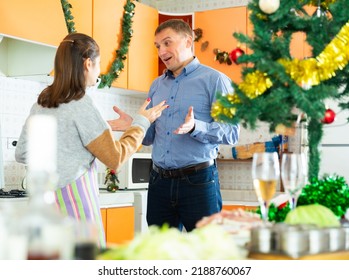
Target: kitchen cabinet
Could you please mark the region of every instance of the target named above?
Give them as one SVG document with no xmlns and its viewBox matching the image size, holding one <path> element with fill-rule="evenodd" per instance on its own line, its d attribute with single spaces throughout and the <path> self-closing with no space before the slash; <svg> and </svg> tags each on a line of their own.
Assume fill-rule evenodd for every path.
<svg viewBox="0 0 349 280">
<path fill-rule="evenodd" d="M 312 48 L 306 41 L 306 33 L 302 32 L 297 32 L 293 34 L 292 39 L 290 45 L 290 52 L 292 57 L 295 58 L 302 60 L 307 58 L 312 57 Z M 316 11 L 317 7 L 313 6 L 305 6 L 305 11 L 310 15 L 314 14 L 315 10 Z"/>
<path fill-rule="evenodd" d="M 157 50 L 154 45 L 154 33 L 158 25 L 158 11 L 151 7 L 145 5 L 138 2 L 134 2 L 136 6 L 133 21 L 133 28 L 134 34 L 131 41 L 128 58 L 128 89 L 133 90 L 148 92 L 149 89 L 152 82 L 158 75 L 158 59 Z"/>
<path fill-rule="evenodd" d="M 116 56 L 116 50 L 119 49 L 122 36 L 122 29 L 123 7 L 125 3 L 124 1 L 116 0 L 103 0 L 101 1 L 93 1 L 93 18 L 92 20 L 93 24 L 92 29 L 93 38 L 96 40 L 100 47 L 101 61 L 101 74 L 106 74 Z M 124 68 L 119 77 L 113 82 L 112 86 L 127 89 L 127 73 L 128 69 L 127 65 L 127 61 L 124 61 Z"/>
<path fill-rule="evenodd" d="M 112 86 L 127 89 L 147 92 L 152 82 L 158 75 L 158 67 L 157 52 L 154 46 L 154 32 L 158 24 L 158 13 L 156 9 L 137 2 L 133 2 L 136 6 L 132 26 L 133 34 L 130 44 L 127 58 L 124 62 L 124 69 L 118 78 L 113 82 Z M 122 38 L 122 25 L 124 1 L 114 0 L 105 0 L 101 1 L 93 1 L 93 37 L 100 46 L 101 52 L 101 73 L 105 74 L 110 67 L 115 58 L 115 52 L 120 46 L 119 44 Z"/>
<path fill-rule="evenodd" d="M 14 0 L 9 1 L 0 1 L 0 76 L 17 77 L 48 83 L 52 81 L 49 75 L 53 68 L 55 54 L 58 46 L 64 37 L 68 34 L 60 1 L 52 0 L 47 1 L 35 0 L 30 1 Z"/>
<path fill-rule="evenodd" d="M 306 41 L 306 34 L 303 32 L 295 32 L 292 36 L 291 42 L 290 45 L 290 51 L 291 55 L 293 58 L 302 59 L 313 56 L 312 55 L 312 49 Z M 253 37 L 253 25 L 249 19 L 249 11 L 247 11 L 247 34 L 251 37 Z M 306 6 L 305 9 L 309 15 L 311 15 L 316 11 L 317 7 L 311 6 Z M 251 50 L 247 49 L 247 53 L 250 54 L 253 52 Z"/>
<path fill-rule="evenodd" d="M 41 43 L 53 46 L 58 46 L 63 37 L 67 34 L 67 30 L 64 17 L 64 13 L 62 11 L 61 2 L 56 0 L 45 0 L 47 1 L 37 0 L 26 1 L 20 0 L 13 0 L 9 1 L 0 1 L 0 33 L 8 36 Z"/>
<path fill-rule="evenodd" d="M 108 244 L 121 244 L 129 241 L 134 238 L 134 206 L 124 206 L 122 207 L 101 208 L 101 212 L 104 228 L 106 236 L 106 240 Z"/>
<path fill-rule="evenodd" d="M 235 32 L 247 34 L 247 7 L 234 7 L 232 8 L 218 9 L 199 12 L 194 12 L 194 28 L 201 28 L 203 32 L 202 38 L 194 44 L 195 48 L 195 54 L 199 59 L 201 63 L 216 69 L 224 73 L 231 78 L 234 82 L 239 83 L 242 79 L 241 75 L 242 65 L 237 65 L 233 62 L 231 66 L 224 63 L 220 64 L 219 61 L 214 61 L 215 55 L 212 51 L 217 48 L 221 51 L 225 51 L 229 53 L 233 50 L 239 47 L 246 52 L 246 46 L 239 43 L 232 35 Z M 204 50 L 201 49 L 201 44 L 206 41 L 208 42 L 208 47 Z"/>
<path fill-rule="evenodd" d="M 72 5 L 71 12 L 74 18 L 73 20 L 75 25 L 75 28 L 77 32 L 86 34 L 90 36 L 92 36 L 92 30 L 93 8 L 93 0 L 83 0 L 85 1 L 77 0 L 69 0 L 69 3 Z"/>
<path fill-rule="evenodd" d="M 114 193 L 104 190 L 100 190 L 100 194 L 99 197 L 100 203 L 102 219 L 106 236 L 107 243 L 112 244 L 120 244 L 128 241 L 134 238 L 134 234 L 135 228 L 134 205 L 133 207 L 134 199 L 134 195 L 132 192 L 122 191 L 118 191 Z"/>
</svg>

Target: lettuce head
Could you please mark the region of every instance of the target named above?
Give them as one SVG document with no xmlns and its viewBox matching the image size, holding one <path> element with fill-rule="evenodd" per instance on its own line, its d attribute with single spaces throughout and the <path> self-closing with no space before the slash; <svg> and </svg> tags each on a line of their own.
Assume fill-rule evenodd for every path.
<svg viewBox="0 0 349 280">
<path fill-rule="evenodd" d="M 297 206 L 294 210 L 290 211 L 287 215 L 284 222 L 287 224 L 295 225 L 298 224 L 311 224 L 316 225 L 319 227 L 327 227 L 340 226 L 340 221 L 332 211 L 328 208 L 322 205 L 318 204 L 311 204 L 309 205 Z"/>
</svg>

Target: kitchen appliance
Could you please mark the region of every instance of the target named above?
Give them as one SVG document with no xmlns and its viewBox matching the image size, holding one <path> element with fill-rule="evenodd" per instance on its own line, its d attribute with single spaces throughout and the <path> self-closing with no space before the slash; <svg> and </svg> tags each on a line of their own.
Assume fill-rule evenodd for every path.
<svg viewBox="0 0 349 280">
<path fill-rule="evenodd" d="M 148 187 L 149 178 L 152 165 L 151 153 L 135 153 L 124 163 L 117 175 L 120 182 L 119 187 L 121 189 L 147 189 Z"/>
<path fill-rule="evenodd" d="M 27 196 L 27 192 L 23 189 L 24 190 L 19 190 L 15 189 L 11 190 L 5 190 L 4 168 L 3 161 L 2 143 L 1 130 L 1 125 L 0 127 L 0 198 L 22 198 Z"/>
<path fill-rule="evenodd" d="M 13 190 L 5 191 L 4 189 L 0 189 L 0 198 L 21 198 L 29 196 L 25 190 Z"/>
<path fill-rule="evenodd" d="M 319 149 L 320 151 L 321 162 L 319 175 L 330 174 L 328 175 L 336 174 L 344 177 L 347 183 L 349 183 L 349 169 L 347 164 L 349 157 L 349 127 L 347 119 L 349 116 L 348 110 L 342 111 L 335 102 L 328 101 L 327 107 L 332 109 L 336 113 L 336 117 L 334 122 L 330 124 L 323 124 L 323 135 L 320 147 Z"/>
<path fill-rule="evenodd" d="M 142 233 L 147 231 L 148 229 L 148 225 L 146 220 L 147 200 L 147 195 L 148 191 L 146 190 L 136 190 L 138 191 L 133 191 L 134 195 L 134 203 L 135 231 L 137 233 Z"/>
</svg>

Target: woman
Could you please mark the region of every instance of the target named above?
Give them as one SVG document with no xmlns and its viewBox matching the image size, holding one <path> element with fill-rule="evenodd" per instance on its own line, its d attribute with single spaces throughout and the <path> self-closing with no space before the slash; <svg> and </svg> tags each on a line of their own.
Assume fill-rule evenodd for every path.
<svg viewBox="0 0 349 280">
<path fill-rule="evenodd" d="M 96 174 L 95 159 L 97 158 L 109 168 L 116 170 L 135 152 L 140 145 L 147 129 L 153 121 L 160 116 L 163 110 L 168 107 L 163 100 L 159 105 L 149 110 L 145 109 L 151 100 L 146 100 L 139 110 L 130 127 L 124 133 L 119 141 L 114 141 L 110 126 L 101 116 L 90 97 L 86 95 L 86 88 L 95 85 L 100 72 L 100 54 L 98 45 L 93 38 L 81 33 L 73 33 L 66 36 L 57 49 L 54 65 L 54 80 L 52 84 L 44 89 L 39 96 L 36 104 L 32 106 L 30 113 L 21 133 L 16 149 L 15 157 L 18 162 L 27 164 L 27 127 L 29 117 L 36 114 L 47 114 L 55 117 L 57 121 L 57 160 L 58 186 L 55 192 L 57 205 L 62 212 L 79 220 L 91 221 L 96 223 L 99 227 L 99 244 L 102 249 L 106 246 L 105 236 L 101 219 L 98 195 L 98 183 Z M 124 120 L 120 118 L 120 128 Z"/>
</svg>

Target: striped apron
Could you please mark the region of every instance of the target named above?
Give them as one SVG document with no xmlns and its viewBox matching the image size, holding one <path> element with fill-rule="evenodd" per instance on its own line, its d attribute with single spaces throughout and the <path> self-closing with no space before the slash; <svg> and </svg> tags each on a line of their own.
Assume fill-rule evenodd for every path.
<svg viewBox="0 0 349 280">
<path fill-rule="evenodd" d="M 101 215 L 98 195 L 99 193 L 99 189 L 97 177 L 97 166 L 95 160 L 85 174 L 66 186 L 55 191 L 56 203 L 63 214 L 68 215 L 80 221 L 87 222 L 91 222 L 96 224 L 98 228 L 99 234 L 98 239 L 99 237 L 98 244 L 99 248 L 106 248 L 106 242 L 104 229 Z"/>
</svg>

